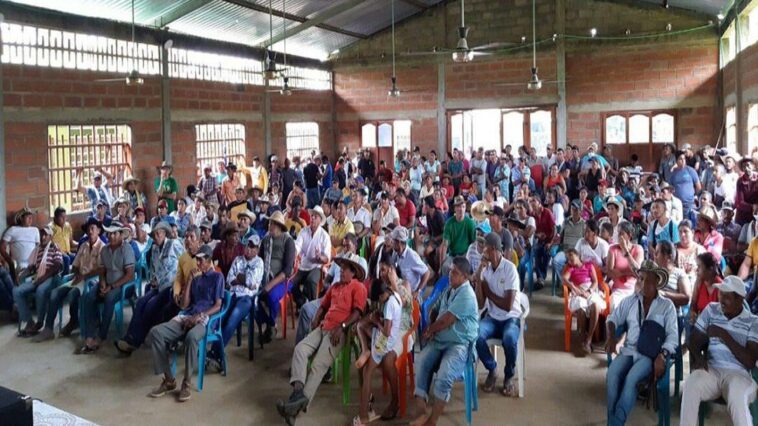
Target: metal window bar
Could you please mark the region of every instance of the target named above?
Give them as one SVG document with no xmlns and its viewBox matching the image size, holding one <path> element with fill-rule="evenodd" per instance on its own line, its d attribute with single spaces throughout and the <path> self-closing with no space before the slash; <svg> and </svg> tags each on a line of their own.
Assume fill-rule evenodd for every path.
<svg viewBox="0 0 758 426">
<path fill-rule="evenodd" d="M 298 155 L 301 158 L 309 158 L 310 152 L 314 150 L 319 153 L 319 135 L 317 123 L 288 123 L 286 126 L 286 135 L 287 157 L 291 159 Z"/>
<path fill-rule="evenodd" d="M 237 163 L 244 162 L 245 156 L 245 127 L 241 124 L 199 124 L 195 126 L 196 138 L 196 150 L 198 179 L 202 174 L 203 168 L 209 165 L 213 168 L 214 172 L 218 173 L 217 164 L 220 161 Z"/>
<path fill-rule="evenodd" d="M 66 208 L 70 212 L 78 212 L 90 210 L 90 203 L 86 194 L 78 192 L 75 183 L 76 168 L 82 167 L 82 186 L 91 186 L 96 167 L 101 167 L 113 176 L 111 188 L 114 197 L 118 197 L 121 192 L 121 183 L 125 175 L 132 175 L 132 156 L 131 151 L 132 137 L 131 128 L 127 125 L 50 125 L 48 129 L 48 155 L 49 199 L 51 210 L 59 206 Z"/>
</svg>

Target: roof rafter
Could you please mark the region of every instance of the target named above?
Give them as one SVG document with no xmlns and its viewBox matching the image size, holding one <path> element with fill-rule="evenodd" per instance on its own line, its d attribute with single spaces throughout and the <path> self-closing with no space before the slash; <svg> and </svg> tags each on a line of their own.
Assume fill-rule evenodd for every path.
<svg viewBox="0 0 758 426">
<path fill-rule="evenodd" d="M 320 12 L 314 16 L 286 31 L 286 37 L 290 37 L 312 27 L 321 25 L 327 20 L 342 13 L 352 9 L 365 2 L 367 0 L 350 0 L 345 2 L 339 3 Z M 285 39 L 285 33 L 281 33 L 274 36 L 271 40 L 267 40 L 259 45 L 263 47 L 268 47 Z"/>
<path fill-rule="evenodd" d="M 211 0 L 189 0 L 191 1 L 181 4 L 180 6 L 166 12 L 154 19 L 155 27 L 163 28 L 189 14 L 203 6 L 211 2 Z"/>
<path fill-rule="evenodd" d="M 329 25 L 327 24 L 321 23 L 314 26 L 328 31 L 341 34 L 360 39 L 365 39 L 369 37 L 364 34 L 358 33 Z M 267 14 L 269 13 L 268 7 L 253 3 L 246 0 L 222 0 L 229 3 L 230 3 L 252 10 Z M 272 14 L 278 17 L 297 22 L 304 23 L 308 21 L 308 19 L 294 14 L 286 13 L 286 14 L 279 10 L 273 8 Z"/>
</svg>

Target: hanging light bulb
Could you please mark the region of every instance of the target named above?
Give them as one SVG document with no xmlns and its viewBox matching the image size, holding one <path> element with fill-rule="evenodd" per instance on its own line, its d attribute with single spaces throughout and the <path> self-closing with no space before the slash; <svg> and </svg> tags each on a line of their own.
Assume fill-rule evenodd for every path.
<svg viewBox="0 0 758 426">
<path fill-rule="evenodd" d="M 391 88 L 388 92 L 388 96 L 391 97 L 395 98 L 399 97 L 401 93 L 397 87 L 396 82 L 396 77 L 394 76 L 392 77 L 391 78 Z"/>
<path fill-rule="evenodd" d="M 466 27 L 459 27 L 458 31 L 459 33 L 459 39 L 455 50 L 452 54 L 453 61 L 458 63 L 469 62 L 474 59 L 474 53 L 470 50 L 466 39 L 469 29 Z"/>
<path fill-rule="evenodd" d="M 521 43 L 526 43 L 527 39 L 527 37 L 522 35 L 521 38 Z"/>
<path fill-rule="evenodd" d="M 631 30 L 627 28 L 625 31 L 625 35 L 628 36 L 632 35 L 631 34 Z"/>
<path fill-rule="evenodd" d="M 667 32 L 671 32 L 672 30 L 672 25 L 671 23 L 667 23 L 665 27 L 665 28 Z"/>
<path fill-rule="evenodd" d="M 662 5 L 662 7 L 668 9 L 669 7 L 669 1 L 667 0 L 663 0 Z"/>
<path fill-rule="evenodd" d="M 281 91 L 280 89 L 280 94 L 286 96 L 290 96 L 292 95 L 292 91 L 290 88 L 288 83 L 289 79 L 288 77 L 284 77 L 283 80 L 283 85 Z"/>
<path fill-rule="evenodd" d="M 540 90 L 542 86 L 542 82 L 539 78 L 538 74 L 538 70 L 535 66 L 531 69 L 532 71 L 532 75 L 529 82 L 528 83 L 527 88 L 530 90 Z"/>
<path fill-rule="evenodd" d="M 392 21 L 392 25 L 391 29 L 392 33 L 392 69 L 391 84 L 391 88 L 388 92 L 389 97 L 397 98 L 400 94 L 396 84 L 396 67 L 395 44 L 395 11 L 394 7 L 395 1 L 393 0 L 391 2 Z"/>
<path fill-rule="evenodd" d="M 590 32 L 591 37 L 595 37 L 597 34 L 597 30 L 596 28 L 592 28 L 591 27 Z"/>
</svg>

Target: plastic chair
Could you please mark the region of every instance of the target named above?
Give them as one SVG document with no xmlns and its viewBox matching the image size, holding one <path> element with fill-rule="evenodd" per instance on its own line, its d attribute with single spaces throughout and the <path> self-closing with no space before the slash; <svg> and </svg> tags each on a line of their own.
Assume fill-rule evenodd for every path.
<svg viewBox="0 0 758 426">
<path fill-rule="evenodd" d="M 418 324 L 420 317 L 420 307 L 418 301 L 414 299 L 412 317 L 413 321 L 412 325 L 403 337 L 403 352 L 397 357 L 395 365 L 398 373 L 399 413 L 400 418 L 404 417 L 407 411 L 407 379 L 409 379 L 411 392 L 415 389 L 415 377 L 413 360 L 411 359 L 412 355 L 412 345 L 410 340 L 414 331 L 413 325 Z M 388 393 L 389 382 L 386 376 L 383 374 L 383 393 Z"/>
<path fill-rule="evenodd" d="M 656 388 L 658 399 L 658 426 L 670 426 L 671 409 L 670 404 L 670 367 L 672 366 L 672 362 L 669 358 L 666 362 L 664 373 L 656 383 Z M 620 338 L 626 331 L 626 326 L 616 327 L 616 339 Z M 612 354 L 607 352 L 607 364 L 609 367 L 612 362 Z"/>
<path fill-rule="evenodd" d="M 425 300 L 423 300 L 420 306 L 420 320 L 418 324 L 418 335 L 421 336 L 428 325 L 429 319 L 429 314 L 432 307 L 440 296 L 449 285 L 449 276 L 441 276 L 435 284 L 431 293 Z"/>
<path fill-rule="evenodd" d="M 204 382 L 205 364 L 208 344 L 217 341 L 221 343 L 222 375 L 226 377 L 227 371 L 227 362 L 223 342 L 221 320 L 228 310 L 231 300 L 231 292 L 225 290 L 224 297 L 220 311 L 210 317 L 206 325 L 206 333 L 199 343 L 198 350 L 198 391 L 202 391 Z M 175 376 L 177 356 L 174 351 L 171 370 L 173 375 Z"/>
<path fill-rule="evenodd" d="M 706 413 L 709 409 L 709 405 L 713 403 L 721 405 L 726 405 L 726 401 L 722 398 L 720 398 L 714 401 L 701 402 L 698 413 L 698 420 L 699 426 L 705 426 L 705 421 Z M 754 426 L 758 423 L 758 399 L 752 402 L 749 406 L 750 411 Z M 753 368 L 751 373 L 754 381 L 758 383 L 758 368 Z"/>
<path fill-rule="evenodd" d="M 348 405 L 350 402 L 350 372 L 352 363 L 351 362 L 351 349 L 357 357 L 360 351 L 356 344 L 354 337 L 350 332 L 346 337 L 346 341 L 340 352 L 335 359 L 332 368 L 334 383 L 339 383 L 340 379 L 342 382 L 342 401 L 343 405 Z"/>
<path fill-rule="evenodd" d="M 465 412 L 467 424 L 472 425 L 472 411 L 478 411 L 478 389 L 476 369 L 477 362 L 475 345 L 475 341 L 471 341 L 469 345 L 466 365 L 463 372 L 466 412 Z"/>
<path fill-rule="evenodd" d="M 680 382 L 683 380 L 684 369 L 683 362 L 683 356 L 681 340 L 684 329 L 684 321 L 688 321 L 689 313 L 689 304 L 682 306 L 682 315 L 678 317 L 678 345 L 674 355 L 674 363 L 675 373 L 674 386 L 675 386 L 674 397 L 679 395 Z"/>
<path fill-rule="evenodd" d="M 291 327 L 294 330 L 296 326 L 295 310 L 296 311 L 293 300 L 290 293 L 292 287 L 292 283 L 291 279 L 286 280 L 287 289 L 285 294 L 280 301 L 280 314 L 282 322 L 282 339 L 286 340 L 287 334 L 287 313 L 288 311 L 287 306 L 290 305 Z"/>
<path fill-rule="evenodd" d="M 523 293 L 519 293 L 519 302 L 522 308 L 522 314 L 520 318 L 520 330 L 518 342 L 518 348 L 516 364 L 516 377 L 518 381 L 518 392 L 519 398 L 523 398 L 525 393 L 525 342 L 524 335 L 526 328 L 526 319 L 530 312 L 530 303 L 528 297 Z M 502 340 L 493 338 L 487 340 L 487 345 L 491 348 L 496 364 L 498 347 L 502 345 Z"/>
<path fill-rule="evenodd" d="M 237 328 L 236 333 L 236 346 L 239 347 L 241 346 L 241 337 L 242 323 L 247 323 L 248 327 L 248 360 L 250 361 L 254 360 L 254 331 L 255 325 L 256 309 L 258 301 L 257 295 L 253 298 L 253 302 L 250 311 Z"/>
<path fill-rule="evenodd" d="M 120 288 L 121 294 L 121 299 L 114 305 L 115 322 L 117 333 L 119 336 L 123 335 L 123 313 L 125 300 L 127 300 L 134 310 L 135 303 L 130 290 L 136 294 L 137 290 L 136 289 L 141 285 L 141 281 L 139 277 L 135 275 L 135 278 L 130 282 L 121 286 Z"/>
<path fill-rule="evenodd" d="M 564 348 L 565 352 L 571 352 L 571 336 L 572 314 L 569 308 L 569 299 L 570 291 L 566 283 L 563 283 L 564 315 L 564 320 L 565 324 L 564 331 Z M 595 272 L 598 279 L 598 287 L 603 291 L 606 304 L 606 309 L 600 313 L 600 317 L 597 324 L 601 324 L 600 318 L 607 318 L 610 314 L 611 305 L 610 290 L 602 275 L 602 271 L 599 266 L 594 265 Z M 601 327 L 597 326 L 595 338 L 599 337 L 599 334 Z M 564 268 L 565 273 L 566 268 Z"/>
</svg>

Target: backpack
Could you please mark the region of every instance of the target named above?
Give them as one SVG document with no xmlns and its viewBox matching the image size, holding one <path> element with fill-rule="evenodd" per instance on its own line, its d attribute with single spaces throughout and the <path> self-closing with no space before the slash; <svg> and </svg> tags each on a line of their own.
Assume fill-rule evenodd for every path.
<svg viewBox="0 0 758 426">
<path fill-rule="evenodd" d="M 652 247 L 655 247 L 657 243 L 657 235 L 656 230 L 658 225 L 658 221 L 656 220 L 655 220 L 652 225 Z M 671 237 L 673 240 L 673 220 L 669 220 L 668 227 L 668 233 Z"/>
</svg>

